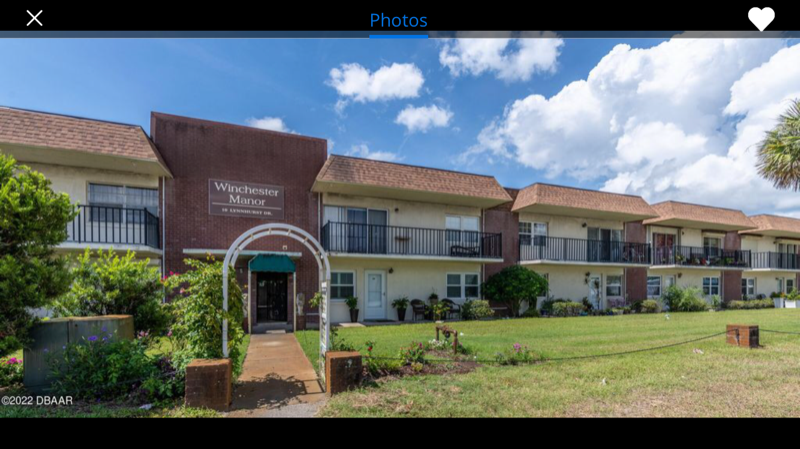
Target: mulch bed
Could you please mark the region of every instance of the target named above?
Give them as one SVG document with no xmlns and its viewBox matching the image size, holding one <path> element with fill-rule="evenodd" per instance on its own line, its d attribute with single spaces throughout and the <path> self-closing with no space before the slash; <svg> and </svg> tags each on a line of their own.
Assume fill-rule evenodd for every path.
<svg viewBox="0 0 800 449">
<path fill-rule="evenodd" d="M 389 372 L 383 372 L 376 377 L 370 374 L 365 365 L 363 370 L 362 383 L 379 382 L 383 382 L 402 377 L 410 376 L 431 375 L 465 374 L 473 371 L 482 365 L 473 360 L 468 356 L 457 356 L 454 358 L 452 351 L 429 351 L 427 354 L 433 362 L 424 363 L 421 367 L 410 365 L 405 365 L 396 370 Z"/>
</svg>

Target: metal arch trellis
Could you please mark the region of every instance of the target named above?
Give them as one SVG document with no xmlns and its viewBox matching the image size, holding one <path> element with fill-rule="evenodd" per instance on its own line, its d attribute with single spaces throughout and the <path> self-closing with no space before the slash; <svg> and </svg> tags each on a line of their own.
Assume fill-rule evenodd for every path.
<svg viewBox="0 0 800 449">
<path fill-rule="evenodd" d="M 235 240 L 226 253 L 223 266 L 223 311 L 228 312 L 229 285 L 228 280 L 230 267 L 235 264 L 239 255 L 250 243 L 261 238 L 271 236 L 279 236 L 291 238 L 303 244 L 314 256 L 319 268 L 320 289 L 323 299 L 320 304 L 319 316 L 320 322 L 320 345 L 319 349 L 320 361 L 320 376 L 325 384 L 325 357 L 330 341 L 330 323 L 328 318 L 329 302 L 329 289 L 331 273 L 330 264 L 327 253 L 316 239 L 306 231 L 295 226 L 277 223 L 271 223 L 254 227 L 241 235 Z M 226 359 L 229 355 L 228 342 L 228 320 L 223 318 L 223 354 Z"/>
</svg>

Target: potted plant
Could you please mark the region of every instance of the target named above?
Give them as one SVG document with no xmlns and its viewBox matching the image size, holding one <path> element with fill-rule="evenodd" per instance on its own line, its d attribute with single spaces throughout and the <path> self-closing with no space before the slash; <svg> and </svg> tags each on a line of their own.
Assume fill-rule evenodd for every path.
<svg viewBox="0 0 800 449">
<path fill-rule="evenodd" d="M 405 316 L 407 308 L 409 304 L 409 299 L 406 297 L 401 297 L 392 301 L 392 305 L 397 311 L 398 321 L 404 321 Z"/>
<path fill-rule="evenodd" d="M 793 291 L 784 297 L 784 307 L 787 308 L 797 308 L 797 302 L 800 297 L 795 289 Z"/>
<path fill-rule="evenodd" d="M 775 309 L 776 308 L 783 308 L 784 306 L 784 302 L 781 293 L 773 292 L 770 296 L 773 300 Z"/>
<path fill-rule="evenodd" d="M 350 320 L 354 323 L 358 321 L 358 316 L 359 312 L 358 305 L 358 298 L 353 296 L 348 297 L 344 300 L 346 304 L 349 309 L 350 315 Z"/>
</svg>

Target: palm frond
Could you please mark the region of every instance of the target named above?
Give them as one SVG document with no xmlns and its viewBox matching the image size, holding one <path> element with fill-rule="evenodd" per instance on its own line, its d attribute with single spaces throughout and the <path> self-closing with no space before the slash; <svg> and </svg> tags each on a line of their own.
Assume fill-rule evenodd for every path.
<svg viewBox="0 0 800 449">
<path fill-rule="evenodd" d="M 766 136 L 759 146 L 757 167 L 760 175 L 773 183 L 776 188 L 800 191 L 800 100 L 793 100 L 791 105 L 785 113 L 779 118 L 779 122 L 774 129 L 768 131 Z"/>
</svg>

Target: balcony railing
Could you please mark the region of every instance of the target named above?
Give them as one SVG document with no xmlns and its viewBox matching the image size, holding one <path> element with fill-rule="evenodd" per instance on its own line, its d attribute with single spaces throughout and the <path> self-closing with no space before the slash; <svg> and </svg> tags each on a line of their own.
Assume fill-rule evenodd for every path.
<svg viewBox="0 0 800 449">
<path fill-rule="evenodd" d="M 323 226 L 321 234 L 322 242 L 325 251 L 358 254 L 470 258 L 481 258 L 502 259 L 502 234 L 467 231 L 391 226 L 330 222 Z"/>
<path fill-rule="evenodd" d="M 752 253 L 752 260 L 751 267 L 755 269 L 773 269 L 796 270 L 800 270 L 800 258 L 797 254 L 772 252 L 759 252 L 757 253 Z"/>
<path fill-rule="evenodd" d="M 681 266 L 741 268 L 748 268 L 751 264 L 751 251 L 730 250 L 726 250 L 710 247 L 700 247 L 673 246 L 669 247 L 660 247 L 654 248 L 653 255 L 653 266 Z"/>
<path fill-rule="evenodd" d="M 568 238 L 552 237 L 538 237 L 534 236 L 528 241 L 522 241 L 520 245 L 520 261 L 546 261 L 584 263 L 597 263 L 641 265 L 649 265 L 651 252 L 649 244 Z"/>
<path fill-rule="evenodd" d="M 68 226 L 68 242 L 111 245 L 142 245 L 160 249 L 159 228 L 159 218 L 145 209 L 135 209 L 107 206 L 79 205 L 79 214 Z"/>
</svg>

